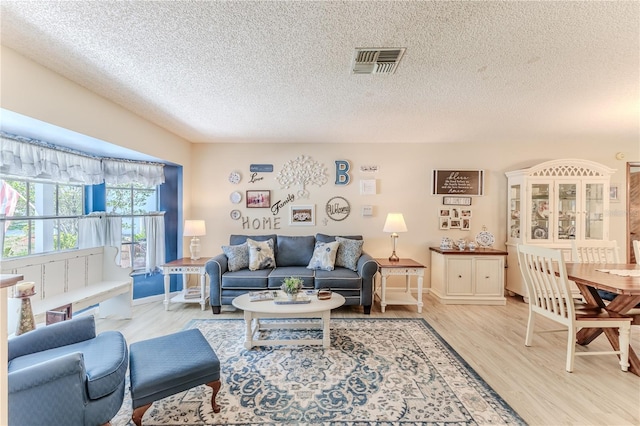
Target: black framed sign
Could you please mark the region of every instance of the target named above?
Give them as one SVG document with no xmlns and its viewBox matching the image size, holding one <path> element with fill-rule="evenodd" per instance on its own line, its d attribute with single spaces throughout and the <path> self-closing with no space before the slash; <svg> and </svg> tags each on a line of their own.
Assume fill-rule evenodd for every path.
<svg viewBox="0 0 640 426">
<path fill-rule="evenodd" d="M 432 195 L 483 195 L 484 183 L 484 170 L 433 170 L 433 178 Z"/>
</svg>

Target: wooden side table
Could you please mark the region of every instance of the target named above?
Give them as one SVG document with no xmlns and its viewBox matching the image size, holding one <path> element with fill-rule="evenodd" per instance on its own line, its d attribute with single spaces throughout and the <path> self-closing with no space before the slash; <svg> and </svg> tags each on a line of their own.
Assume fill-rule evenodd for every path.
<svg viewBox="0 0 640 426">
<path fill-rule="evenodd" d="M 376 258 L 381 278 L 381 289 L 375 291 L 376 296 L 380 298 L 381 310 L 384 314 L 387 305 L 417 305 L 417 309 L 418 313 L 422 313 L 423 301 L 422 303 L 423 281 L 425 266 L 411 259 L 402 258 L 397 261 L 391 261 L 386 258 Z M 399 289 L 387 290 L 387 277 L 401 275 L 405 276 L 405 289 Z M 413 297 L 411 287 L 411 276 L 417 276 L 417 297 Z"/>
<path fill-rule="evenodd" d="M 202 311 L 206 310 L 206 302 L 209 297 L 206 284 L 206 277 L 205 264 L 211 258 L 201 258 L 197 260 L 193 260 L 189 258 L 183 258 L 172 261 L 166 264 L 162 265 L 162 272 L 164 276 L 164 288 L 165 296 L 164 300 L 165 310 L 169 310 L 170 303 L 200 303 Z M 200 291 L 198 297 L 187 297 L 187 274 L 200 275 Z M 170 299 L 170 274 L 182 274 L 183 278 L 183 288 L 181 293 Z"/>
</svg>

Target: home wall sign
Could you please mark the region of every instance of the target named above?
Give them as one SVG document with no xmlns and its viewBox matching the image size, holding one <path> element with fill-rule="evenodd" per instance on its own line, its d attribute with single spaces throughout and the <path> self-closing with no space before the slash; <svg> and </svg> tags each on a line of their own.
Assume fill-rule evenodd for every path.
<svg viewBox="0 0 640 426">
<path fill-rule="evenodd" d="M 336 176 L 335 185 L 348 185 L 350 181 L 350 177 L 349 173 L 350 167 L 350 163 L 346 160 L 335 160 L 336 172 Z"/>
<path fill-rule="evenodd" d="M 433 170 L 433 180 L 432 193 L 435 195 L 483 195 L 484 179 L 484 170 Z"/>
<path fill-rule="evenodd" d="M 329 218 L 335 221 L 341 221 L 347 218 L 351 212 L 351 208 L 349 202 L 343 197 L 337 196 L 330 199 L 326 204 L 325 210 Z"/>
<path fill-rule="evenodd" d="M 313 160 L 309 157 L 304 155 L 296 158 L 285 163 L 283 167 L 276 177 L 276 179 L 283 189 L 287 189 L 293 186 L 298 186 L 297 199 L 308 199 L 311 193 L 306 189 L 307 185 L 313 184 L 319 186 L 326 184 L 328 179 L 324 165 Z"/>
</svg>

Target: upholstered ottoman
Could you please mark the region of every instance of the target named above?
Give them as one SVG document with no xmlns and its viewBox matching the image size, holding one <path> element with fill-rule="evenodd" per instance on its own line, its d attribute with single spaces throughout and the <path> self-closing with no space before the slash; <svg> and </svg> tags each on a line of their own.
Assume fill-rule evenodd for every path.
<svg viewBox="0 0 640 426">
<path fill-rule="evenodd" d="M 130 371 L 131 393 L 133 410 L 132 419 L 137 426 L 141 426 L 143 415 L 153 402 L 202 384 L 210 386 L 213 390 L 211 402 L 214 413 L 219 413 L 220 407 L 214 402 L 221 385 L 220 378 L 220 362 L 214 351 L 198 329 L 191 329 L 168 335 L 130 344 Z"/>
</svg>

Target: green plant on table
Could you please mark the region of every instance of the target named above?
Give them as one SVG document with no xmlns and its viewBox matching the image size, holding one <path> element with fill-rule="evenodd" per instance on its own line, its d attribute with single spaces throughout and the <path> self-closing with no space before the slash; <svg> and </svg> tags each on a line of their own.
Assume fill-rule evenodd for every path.
<svg viewBox="0 0 640 426">
<path fill-rule="evenodd" d="M 297 294 L 301 290 L 303 283 L 302 278 L 296 277 L 288 277 L 283 280 L 281 288 L 282 291 L 287 294 Z"/>
</svg>

